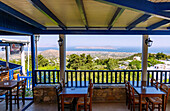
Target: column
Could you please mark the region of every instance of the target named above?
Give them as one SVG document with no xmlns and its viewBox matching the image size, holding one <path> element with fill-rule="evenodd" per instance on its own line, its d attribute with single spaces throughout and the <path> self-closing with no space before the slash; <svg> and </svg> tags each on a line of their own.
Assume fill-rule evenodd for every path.
<svg viewBox="0 0 170 111">
<path fill-rule="evenodd" d="M 32 66 L 32 90 L 35 86 L 35 36 L 33 35 L 31 35 L 31 52 Z"/>
<path fill-rule="evenodd" d="M 60 34 L 59 36 L 59 40 L 63 39 L 61 40 L 63 40 L 62 44 L 59 48 L 60 52 L 59 55 L 60 53 L 59 57 L 60 55 L 60 80 L 62 77 L 65 81 L 65 77 L 66 63 L 66 36 L 64 34 Z"/>
<path fill-rule="evenodd" d="M 21 64 L 22 68 L 22 72 L 25 76 L 25 55 L 24 46 L 25 45 L 21 46 Z"/>
<path fill-rule="evenodd" d="M 9 68 L 9 50 L 8 46 L 5 46 L 5 49 L 6 53 L 5 51 L 6 55 L 6 67 Z"/>
<path fill-rule="evenodd" d="M 143 35 L 142 44 L 142 84 L 145 85 L 146 85 L 147 77 L 147 65 L 148 51 L 148 47 L 145 43 L 145 40 L 148 39 L 148 35 Z"/>
</svg>

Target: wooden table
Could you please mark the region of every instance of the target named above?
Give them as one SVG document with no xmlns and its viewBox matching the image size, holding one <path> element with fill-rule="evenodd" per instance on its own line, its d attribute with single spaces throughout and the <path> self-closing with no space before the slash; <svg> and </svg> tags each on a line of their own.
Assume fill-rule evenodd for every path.
<svg viewBox="0 0 170 111">
<path fill-rule="evenodd" d="M 137 93 L 139 96 L 139 103 L 140 107 L 139 105 L 139 111 L 142 111 L 142 103 L 141 102 L 143 97 L 162 97 L 162 111 L 165 111 L 165 94 L 167 94 L 159 89 L 154 88 L 156 87 L 144 87 L 146 88 L 140 87 L 134 87 L 134 89 Z"/>
<path fill-rule="evenodd" d="M 130 81 L 130 84 L 134 87 L 141 87 L 141 81 Z M 146 84 L 148 88 L 150 85 L 151 87 L 151 83 L 150 82 Z"/>
<path fill-rule="evenodd" d="M 75 89 L 69 88 L 63 88 L 62 92 L 60 93 L 61 97 L 61 103 L 62 111 L 64 111 L 64 97 L 84 97 L 84 111 L 87 111 L 87 99 L 88 91 L 88 87 L 78 87 L 80 88 L 76 87 Z"/>
<path fill-rule="evenodd" d="M 9 90 L 10 100 L 10 111 L 12 111 L 12 89 L 16 87 L 17 87 L 17 82 L 19 81 L 13 80 L 6 80 L 1 82 L 0 83 L 0 89 Z"/>
<path fill-rule="evenodd" d="M 89 85 L 89 81 L 68 81 L 67 85 L 65 86 L 68 87 L 88 87 Z"/>
</svg>

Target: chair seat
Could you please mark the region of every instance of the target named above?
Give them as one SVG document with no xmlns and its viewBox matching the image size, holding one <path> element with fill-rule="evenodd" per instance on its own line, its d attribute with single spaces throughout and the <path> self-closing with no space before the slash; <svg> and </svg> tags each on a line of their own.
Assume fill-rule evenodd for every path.
<svg viewBox="0 0 170 111">
<path fill-rule="evenodd" d="M 135 98 L 134 100 L 135 104 L 139 104 L 139 98 Z M 146 104 L 147 102 L 145 98 L 142 98 L 142 102 L 141 100 L 142 104 Z"/>
<path fill-rule="evenodd" d="M 74 98 L 64 98 L 64 104 L 72 104 Z M 59 102 L 61 105 L 61 98 Z"/>
<path fill-rule="evenodd" d="M 0 90 L 0 95 L 4 95 L 6 92 L 7 94 L 7 90 Z"/>
<path fill-rule="evenodd" d="M 84 97 L 80 97 L 77 102 L 78 105 L 84 105 Z M 90 97 L 87 97 L 87 105 L 91 104 L 90 103 Z"/>
<path fill-rule="evenodd" d="M 149 97 L 149 99 L 148 97 L 149 101 L 155 104 L 162 104 L 162 99 L 159 97 Z"/>
</svg>

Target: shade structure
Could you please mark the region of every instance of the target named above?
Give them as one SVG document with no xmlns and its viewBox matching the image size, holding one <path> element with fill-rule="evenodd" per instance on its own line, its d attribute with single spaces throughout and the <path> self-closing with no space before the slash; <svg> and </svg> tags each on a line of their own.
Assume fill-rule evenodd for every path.
<svg viewBox="0 0 170 111">
<path fill-rule="evenodd" d="M 170 31 L 169 32 L 170 24 L 170 3 L 168 0 L 159 2 L 154 0 L 147 1 L 147 0 L 113 0 L 1 0 L 0 5 L 1 6 L 0 11 L 1 15 L 4 16 L 0 21 L 2 27 L 0 27 L 1 34 L 7 34 L 3 32 L 9 32 L 21 34 L 52 34 L 56 33 L 56 34 L 60 33 L 71 34 L 98 34 L 94 31 L 100 31 L 104 33 L 113 34 L 121 34 L 121 30 L 123 34 L 156 34 L 165 35 L 165 34 L 169 35 Z M 15 25 L 10 18 L 6 19 L 6 15 L 14 18 L 19 25 Z M 21 27 L 25 25 L 24 29 Z M 120 33 L 114 33 L 118 31 Z M 5 23 L 3 19 L 5 19 Z"/>
</svg>

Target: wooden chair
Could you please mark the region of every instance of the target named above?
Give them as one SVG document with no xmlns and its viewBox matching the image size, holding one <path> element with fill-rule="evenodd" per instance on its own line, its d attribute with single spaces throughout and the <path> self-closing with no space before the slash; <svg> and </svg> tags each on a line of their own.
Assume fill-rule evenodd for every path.
<svg viewBox="0 0 170 111">
<path fill-rule="evenodd" d="M 86 107 L 90 110 L 88 111 L 92 111 L 92 102 L 93 88 L 93 84 L 91 79 L 90 81 L 90 86 L 88 90 L 89 94 L 89 97 L 87 97 L 87 106 L 89 107 Z M 77 102 L 77 111 L 79 111 L 79 110 L 84 108 L 83 105 L 84 107 L 84 97 L 80 97 Z M 81 105 L 82 107 L 80 107 Z"/>
<path fill-rule="evenodd" d="M 128 105 L 129 101 L 129 87 L 128 89 L 129 82 L 125 80 L 125 86 L 126 98 L 126 107 Z"/>
<path fill-rule="evenodd" d="M 134 88 L 130 85 L 129 84 L 130 90 L 129 88 L 130 92 L 129 90 L 130 96 L 130 100 L 129 98 L 130 102 L 131 108 L 130 106 L 131 111 L 132 111 L 133 108 L 133 111 L 135 111 L 135 106 L 138 105 L 139 105 L 139 97 L 136 97 L 135 94 Z M 145 98 L 142 98 L 142 102 L 141 100 L 142 104 L 142 105 L 146 105 L 146 106 L 145 110 L 148 111 L 148 103 Z"/>
<path fill-rule="evenodd" d="M 0 96 L 1 96 L 7 93 L 7 90 L 0 90 Z M 5 99 L 0 99 L 0 103 L 1 102 Z"/>
<path fill-rule="evenodd" d="M 158 90 L 158 86 L 159 82 L 154 79 L 151 79 L 151 86 L 153 86 L 157 88 Z"/>
<path fill-rule="evenodd" d="M 26 83 L 27 79 L 26 78 L 18 82 L 17 83 L 17 88 L 12 91 L 12 96 L 14 96 L 15 104 L 17 100 L 17 106 L 19 110 L 19 96 L 22 96 L 22 101 L 24 106 L 25 104 L 25 97 Z M 6 111 L 8 109 L 9 97 L 10 97 L 8 93 L 6 95 Z"/>
<path fill-rule="evenodd" d="M 160 110 L 162 106 L 162 98 L 160 97 L 150 97 L 148 98 L 149 100 L 149 104 L 153 105 L 152 106 L 152 109 L 149 105 L 149 108 L 153 111 L 155 110 L 153 109 L 158 109 L 160 111 Z M 166 108 L 166 107 L 168 99 L 170 92 L 170 88 L 166 85 L 162 83 L 161 82 L 160 89 L 161 90 L 166 93 L 165 98 L 165 110 Z M 157 108 L 156 106 L 157 104 Z"/>
<path fill-rule="evenodd" d="M 64 80 L 65 79 L 60 79 L 62 80 L 58 83 L 60 84 L 59 87 L 56 88 L 57 99 L 58 105 L 58 111 L 60 111 L 61 107 L 61 102 L 60 93 L 61 93 L 63 88 L 65 87 Z M 75 98 L 64 98 L 64 104 L 68 106 L 69 105 L 70 106 L 70 110 L 72 110 L 72 106 L 73 100 Z"/>
</svg>

